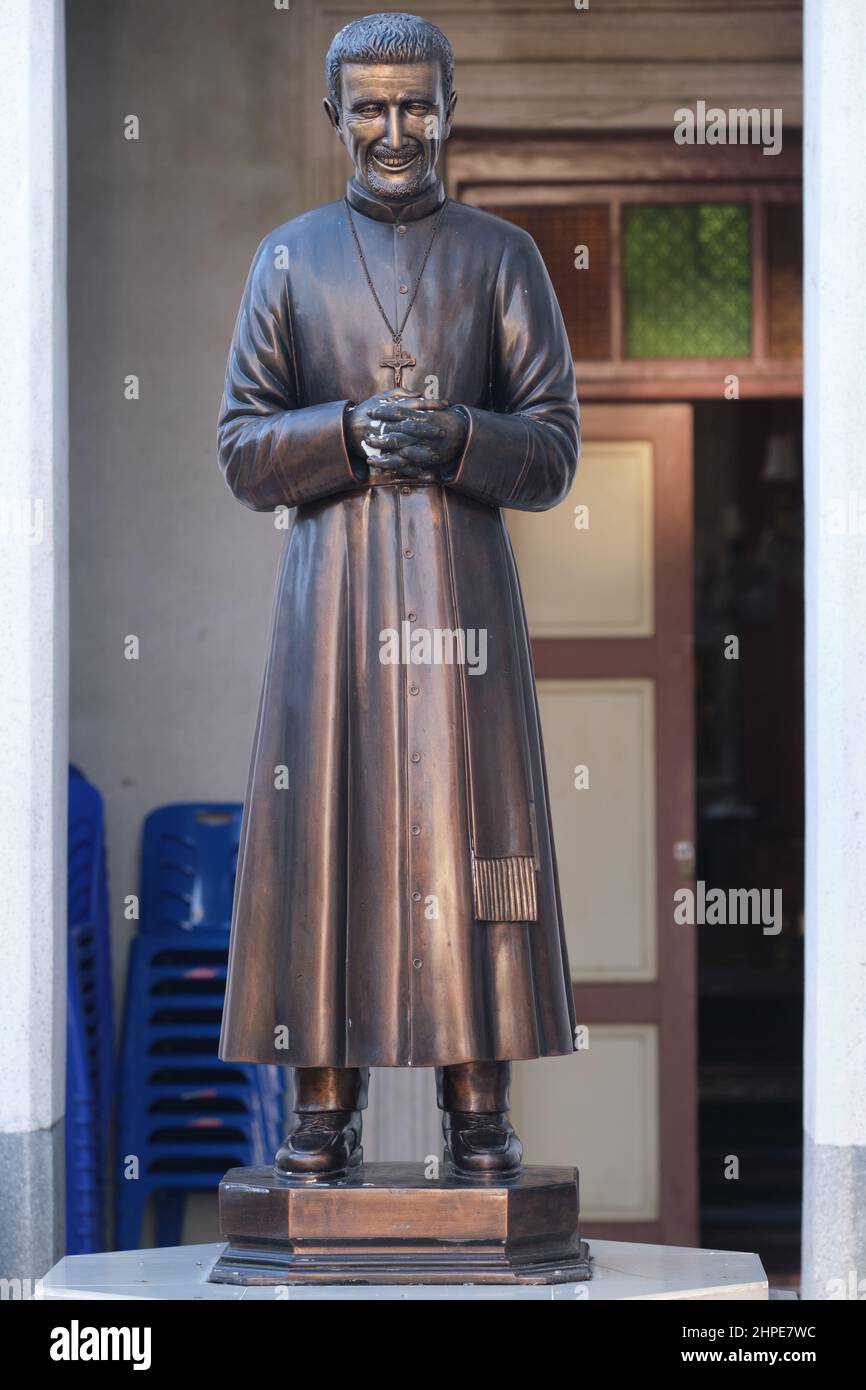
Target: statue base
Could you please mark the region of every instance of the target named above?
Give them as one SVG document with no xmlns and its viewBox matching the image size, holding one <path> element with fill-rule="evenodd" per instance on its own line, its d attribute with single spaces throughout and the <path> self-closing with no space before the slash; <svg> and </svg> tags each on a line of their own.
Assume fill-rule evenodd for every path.
<svg viewBox="0 0 866 1390">
<path fill-rule="evenodd" d="M 589 1248 L 578 1236 L 578 1174 L 575 1168 L 527 1167 L 515 1180 L 474 1182 L 447 1175 L 428 1179 L 423 1164 L 375 1163 L 361 1166 L 346 1178 L 325 1183 L 279 1178 L 271 1168 L 236 1168 L 226 1173 L 219 1190 L 221 1230 L 230 1243 L 210 1273 L 210 1282 L 240 1285 L 440 1283 L 543 1284 L 587 1280 L 590 1276 Z"/>
</svg>

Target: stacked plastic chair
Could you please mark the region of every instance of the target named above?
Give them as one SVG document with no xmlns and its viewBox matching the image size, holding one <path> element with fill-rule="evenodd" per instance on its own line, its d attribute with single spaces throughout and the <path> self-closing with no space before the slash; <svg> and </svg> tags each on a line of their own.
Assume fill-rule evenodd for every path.
<svg viewBox="0 0 866 1390">
<path fill-rule="evenodd" d="M 285 1068 L 222 1063 L 217 1058 L 242 807 L 234 804 L 180 804 L 159 808 L 148 816 L 143 827 L 139 933 L 131 944 L 123 1034 L 118 1110 L 116 1244 L 121 1249 L 137 1248 L 147 1200 L 155 1195 L 156 1245 L 179 1244 L 185 1195 L 193 1190 L 215 1190 L 226 1168 L 269 1163 L 282 1137 Z"/>
<path fill-rule="evenodd" d="M 100 1141 L 97 1099 L 89 1069 L 81 1008 L 76 986 L 70 973 L 67 991 L 67 1050 L 65 1135 L 66 1225 L 66 1254 L 92 1253 L 103 1248 L 105 1150 Z"/>
<path fill-rule="evenodd" d="M 69 1255 L 104 1250 L 104 1211 L 108 1147 L 113 1093 L 114 1047 L 109 919 L 106 863 L 104 805 L 101 795 L 76 767 L 69 768 L 68 838 L 68 965 L 67 992 L 66 1156 L 66 1249 Z"/>
</svg>

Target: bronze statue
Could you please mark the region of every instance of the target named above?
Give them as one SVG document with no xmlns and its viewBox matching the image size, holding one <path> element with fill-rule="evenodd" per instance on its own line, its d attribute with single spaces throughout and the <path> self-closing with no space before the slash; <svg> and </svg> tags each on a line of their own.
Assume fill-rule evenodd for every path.
<svg viewBox="0 0 866 1390">
<path fill-rule="evenodd" d="M 574 1019 L 530 649 L 515 563 L 501 509 L 544 510 L 564 500 L 576 471 L 579 437 L 573 365 L 560 310 L 537 247 L 521 228 L 446 197 L 435 168 L 454 113 L 453 52 L 439 28 L 412 15 L 385 13 L 353 22 L 335 36 L 327 57 L 327 115 L 355 164 L 345 199 L 305 213 L 266 236 L 253 260 L 232 341 L 219 426 L 220 464 L 234 496 L 254 510 L 295 509 L 281 564 L 245 808 L 220 1054 L 224 1060 L 295 1066 L 295 1116 L 274 1167 L 287 1178 L 335 1179 L 358 1165 L 369 1066 L 435 1066 L 450 1171 L 472 1179 L 509 1178 L 520 1171 L 522 1147 L 508 1119 L 510 1061 L 572 1052 Z"/>
</svg>

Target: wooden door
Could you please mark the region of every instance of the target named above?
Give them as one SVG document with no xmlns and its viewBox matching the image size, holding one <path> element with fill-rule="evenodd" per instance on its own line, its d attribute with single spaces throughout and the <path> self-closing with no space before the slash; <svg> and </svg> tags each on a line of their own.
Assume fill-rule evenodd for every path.
<svg viewBox="0 0 866 1390">
<path fill-rule="evenodd" d="M 578 1164 L 581 1174 L 582 1231 L 589 1236 L 686 1244 L 697 1242 L 696 1136 L 695 929 L 674 924 L 674 892 L 694 879 L 694 792 L 692 617 L 692 411 L 688 405 L 628 405 L 587 406 L 582 413 L 583 454 L 570 499 L 549 514 L 508 513 L 532 636 L 578 1026 L 577 1056 L 522 1063 L 515 1068 L 513 1106 L 530 1162 Z"/>
</svg>

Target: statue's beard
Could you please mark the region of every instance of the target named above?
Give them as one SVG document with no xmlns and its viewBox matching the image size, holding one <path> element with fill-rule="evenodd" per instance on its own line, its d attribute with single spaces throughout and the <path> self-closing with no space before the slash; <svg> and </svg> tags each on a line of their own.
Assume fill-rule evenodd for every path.
<svg viewBox="0 0 866 1390">
<path fill-rule="evenodd" d="M 365 165 L 366 182 L 373 193 L 383 198 L 404 200 L 415 196 L 420 190 L 429 172 L 423 150 L 417 141 L 411 140 L 396 150 L 380 142 L 368 150 Z M 376 161 L 376 155 L 380 158 L 408 159 L 414 155 L 414 159 L 406 168 L 404 176 L 389 179 L 382 171 Z"/>
</svg>

